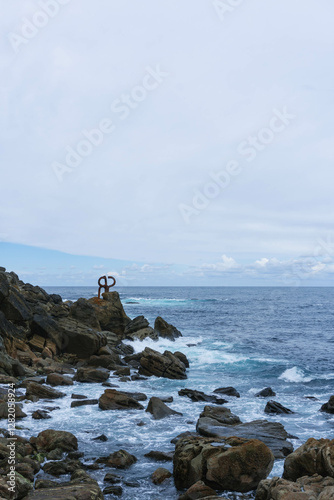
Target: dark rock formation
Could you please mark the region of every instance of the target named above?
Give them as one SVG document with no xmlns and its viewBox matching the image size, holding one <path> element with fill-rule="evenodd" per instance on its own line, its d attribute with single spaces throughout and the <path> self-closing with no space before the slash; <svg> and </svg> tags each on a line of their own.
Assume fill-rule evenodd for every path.
<svg viewBox="0 0 334 500">
<path fill-rule="evenodd" d="M 120 338 L 124 338 L 125 326 L 131 321 L 124 311 L 118 292 L 103 293 L 102 295 L 103 299 L 93 298 L 89 299 L 89 301 L 95 310 L 96 315 L 102 330 L 106 330 L 117 334 Z"/>
<path fill-rule="evenodd" d="M 149 458 L 155 461 L 173 461 L 173 457 L 174 453 L 172 452 L 167 452 L 169 453 L 153 450 L 143 455 L 147 458 Z"/>
<path fill-rule="evenodd" d="M 201 479 L 208 486 L 218 489 L 242 492 L 250 491 L 256 488 L 261 480 L 266 478 L 271 471 L 274 461 L 274 457 L 271 451 L 263 442 L 254 439 L 248 440 L 233 437 L 218 440 L 200 437 L 189 437 L 178 440 L 176 446 L 173 464 L 175 485 L 179 489 L 188 488 Z"/>
<path fill-rule="evenodd" d="M 109 370 L 108 370 L 104 368 L 97 368 L 83 367 L 78 369 L 74 377 L 74 380 L 80 382 L 93 383 L 101 382 L 99 383 L 104 382 L 109 378 L 110 374 Z"/>
<path fill-rule="evenodd" d="M 207 395 L 204 393 L 200 391 L 185 388 L 177 392 L 181 396 L 185 396 L 189 398 L 194 402 L 198 402 L 201 401 L 213 403 L 218 404 L 224 404 L 228 402 L 227 400 L 211 395 Z"/>
<path fill-rule="evenodd" d="M 200 415 L 198 422 L 200 422 L 199 425 L 201 427 L 205 425 L 218 425 L 214 423 L 216 422 L 225 425 L 230 425 L 241 424 L 241 420 L 238 416 L 233 414 L 230 409 L 223 407 L 205 406 L 203 411 Z"/>
<path fill-rule="evenodd" d="M 140 353 L 139 358 L 141 367 L 139 371 L 141 375 L 150 376 L 154 375 L 158 377 L 163 377 L 171 379 L 187 379 L 186 368 L 183 362 L 169 351 L 166 351 L 162 354 L 150 348 L 146 347 L 144 351 Z"/>
<path fill-rule="evenodd" d="M 257 439 L 263 441 L 271 450 L 276 458 L 283 458 L 293 452 L 293 446 L 287 439 L 289 436 L 282 424 L 275 422 L 271 422 L 264 420 L 257 420 L 252 422 L 233 425 L 225 425 L 214 419 L 200 418 L 197 423 L 196 429 L 202 436 L 217 437 L 226 437 L 235 436 L 248 439 Z"/>
<path fill-rule="evenodd" d="M 238 391 L 233 387 L 225 387 L 221 388 L 218 388 L 213 391 L 215 393 L 222 394 L 235 397 L 240 398 L 240 395 Z"/>
<path fill-rule="evenodd" d="M 34 382 L 30 382 L 27 386 L 26 392 L 26 396 L 27 398 L 31 398 L 33 396 L 37 396 L 38 398 L 47 399 L 55 399 L 60 398 L 65 396 L 65 393 L 63 393 L 43 384 L 39 384 Z"/>
<path fill-rule="evenodd" d="M 154 325 L 154 329 L 160 337 L 169 339 L 170 340 L 175 341 L 175 339 L 182 336 L 181 332 L 174 326 L 168 323 L 162 318 L 158 316 L 155 321 Z"/>
<path fill-rule="evenodd" d="M 71 408 L 76 407 L 78 407 L 88 405 L 94 405 L 98 404 L 98 400 L 96 399 L 85 399 L 83 400 L 76 400 L 71 402 Z"/>
<path fill-rule="evenodd" d="M 173 410 L 170 408 L 158 398 L 156 397 L 151 397 L 147 407 L 146 412 L 150 412 L 155 420 L 159 420 L 173 415 L 181 415 L 182 417 L 182 413 L 177 412 Z"/>
<path fill-rule="evenodd" d="M 255 397 L 263 397 L 263 398 L 276 396 L 276 393 L 269 387 L 266 388 L 255 394 Z"/>
<path fill-rule="evenodd" d="M 268 402 L 267 402 L 264 412 L 270 414 L 292 414 L 295 413 L 291 410 L 285 407 L 278 402 L 271 400 Z"/>
<path fill-rule="evenodd" d="M 328 402 L 322 405 L 320 410 L 327 413 L 334 414 L 334 395 L 330 397 Z"/>
</svg>

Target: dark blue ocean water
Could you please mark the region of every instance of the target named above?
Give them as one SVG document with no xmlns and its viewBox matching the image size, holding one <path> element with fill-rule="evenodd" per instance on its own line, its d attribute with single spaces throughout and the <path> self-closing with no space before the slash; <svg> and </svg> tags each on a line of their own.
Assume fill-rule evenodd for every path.
<svg viewBox="0 0 334 500">
<path fill-rule="evenodd" d="M 131 318 L 143 314 L 152 324 L 158 315 L 175 325 L 184 335 L 174 343 L 167 340 L 136 342 L 132 343 L 138 353 L 147 345 L 157 350 L 180 350 L 186 354 L 190 362 L 187 381 L 172 381 L 153 377 L 147 381 L 119 383 L 120 389 L 145 392 L 149 396 L 173 395 L 174 401 L 170 406 L 185 415 L 154 422 L 146 412 L 102 412 L 96 407 L 80 407 L 68 418 L 71 392 L 78 392 L 97 398 L 105 389 L 99 385 L 80 384 L 67 390 L 69 396 L 60 401 L 61 409 L 53 414 L 53 421 L 39 422 L 30 421 L 31 431 L 40 431 L 42 426 L 54 426 L 75 432 L 88 458 L 124 448 L 138 457 L 138 461 L 126 475 L 141 482 L 141 487 L 137 489 L 125 488 L 122 499 L 177 499 L 178 494 L 171 483 L 158 487 L 151 484 L 149 476 L 160 464 L 150 462 L 142 456 L 149 450 L 173 450 L 170 440 L 181 431 L 192 430 L 205 403 L 194 403 L 177 395 L 179 388 L 195 388 L 209 393 L 219 386 L 234 386 L 241 394 L 240 398 L 229 398 L 227 406 L 245 422 L 257 419 L 280 421 L 289 433 L 297 437 L 293 442 L 295 448 L 311 437 L 334 438 L 334 417 L 318 411 L 320 407 L 334 392 L 334 288 L 174 287 L 114 287 L 120 294 L 125 310 Z M 277 394 L 273 399 L 293 410 L 296 414 L 283 416 L 268 416 L 263 412 L 267 400 L 254 397 L 254 393 L 270 385 Z M 75 300 L 82 296 L 88 298 L 97 294 L 96 287 L 49 287 L 47 292 L 60 294 L 64 299 Z M 86 436 L 102 434 L 108 434 L 109 441 L 105 443 L 92 442 Z M 272 474 L 281 474 L 283 461 L 276 461 Z M 102 481 L 104 475 L 96 471 L 96 478 Z M 142 419 L 146 425 L 140 428 L 136 425 Z"/>
</svg>

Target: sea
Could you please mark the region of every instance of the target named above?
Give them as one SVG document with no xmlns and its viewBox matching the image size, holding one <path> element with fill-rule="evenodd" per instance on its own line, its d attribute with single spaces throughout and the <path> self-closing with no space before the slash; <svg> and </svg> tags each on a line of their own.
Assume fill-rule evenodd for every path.
<svg viewBox="0 0 334 500">
<path fill-rule="evenodd" d="M 119 293 L 127 315 L 132 318 L 143 314 L 153 327 L 156 316 L 160 316 L 180 330 L 183 336 L 174 342 L 164 339 L 129 342 L 138 353 L 148 346 L 159 351 L 181 351 L 189 358 L 188 380 L 171 380 L 153 377 L 143 381 L 119 382 L 118 378 L 109 378 L 122 390 L 145 393 L 149 397 L 173 396 L 174 400 L 169 406 L 183 415 L 156 421 L 146 411 L 101 411 L 96 405 L 70 409 L 71 393 L 83 394 L 91 398 L 98 398 L 106 389 L 100 384 L 84 384 L 76 382 L 74 386 L 61 389 L 67 396 L 54 402 L 60 408 L 52 412 L 52 419 L 35 421 L 30 416 L 32 411 L 43 406 L 41 402 L 29 404 L 29 415 L 23 422 L 22 435 L 36 435 L 43 429 L 50 428 L 66 430 L 75 434 L 79 442 L 79 450 L 85 452 L 84 461 L 88 465 L 98 458 L 123 448 L 139 459 L 128 471 L 114 471 L 137 486 L 123 484 L 123 500 L 175 500 L 179 495 L 171 478 L 159 486 L 153 485 L 150 476 L 157 467 L 164 467 L 172 471 L 172 462 L 158 463 L 144 457 L 145 453 L 154 450 L 169 452 L 175 449 L 170 441 L 182 431 L 195 431 L 196 422 L 205 405 L 177 395 L 181 388 L 195 389 L 211 394 L 216 388 L 232 386 L 240 393 L 240 398 L 228 397 L 226 406 L 244 422 L 260 419 L 281 422 L 289 434 L 295 437 L 291 441 L 296 449 L 309 438 L 334 438 L 334 416 L 318 411 L 334 392 L 334 288 L 234 287 L 114 287 Z M 268 399 L 255 397 L 256 392 L 270 386 L 276 393 L 274 399 L 295 413 L 286 415 L 269 415 L 263 412 Z M 97 294 L 97 287 L 47 287 L 47 292 L 60 294 L 64 300 L 74 301 L 81 297 L 89 298 Z M 102 481 L 107 470 L 89 471 L 103 489 L 109 484 Z M 270 476 L 281 475 L 283 470 L 283 460 L 277 460 Z M 238 499 L 237 494 L 222 491 L 221 496 Z M 92 440 L 103 433 L 109 438 L 106 442 Z"/>
</svg>

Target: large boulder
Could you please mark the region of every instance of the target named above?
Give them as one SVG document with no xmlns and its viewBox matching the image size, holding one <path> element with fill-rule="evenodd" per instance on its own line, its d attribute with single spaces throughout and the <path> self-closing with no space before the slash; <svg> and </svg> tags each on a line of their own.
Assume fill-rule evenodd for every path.
<svg viewBox="0 0 334 500">
<path fill-rule="evenodd" d="M 78 444 L 77 439 L 72 433 L 65 431 L 59 431 L 51 429 L 47 429 L 39 433 L 37 437 L 30 438 L 30 443 L 35 446 L 38 452 L 49 452 L 56 449 L 59 449 L 66 452 L 74 451 L 78 449 Z"/>
<path fill-rule="evenodd" d="M 324 477 L 317 475 L 313 475 L 312 477 L 306 476 L 300 478 L 295 482 L 290 481 L 278 477 L 274 477 L 271 479 L 267 479 L 260 482 L 256 492 L 255 500 L 289 500 L 287 499 L 296 500 L 332 500 L 334 497 L 334 479 L 329 477 Z"/>
<path fill-rule="evenodd" d="M 94 306 L 87 299 L 81 298 L 77 300 L 77 301 L 70 305 L 70 316 L 84 324 L 92 328 L 97 330 L 101 330 L 101 326 L 98 320 Z"/>
<path fill-rule="evenodd" d="M 89 301 L 93 307 L 102 330 L 106 330 L 118 334 L 121 338 L 124 337 L 125 326 L 131 321 L 125 312 L 118 293 L 114 291 L 102 294 L 103 299 L 99 299 L 96 297 L 89 299 Z"/>
<path fill-rule="evenodd" d="M 262 441 L 240 439 L 235 437 L 216 440 L 212 438 L 194 437 L 189 436 L 181 439 L 177 442 L 173 462 L 175 486 L 179 489 L 188 488 L 200 480 L 209 486 L 215 489 L 243 492 L 247 492 L 256 488 L 261 480 L 268 476 L 274 463 L 274 456 L 268 447 Z"/>
<path fill-rule="evenodd" d="M 137 458 L 129 453 L 125 450 L 121 449 L 111 454 L 107 457 L 102 457 L 97 460 L 96 463 L 102 463 L 110 467 L 121 469 L 127 469 L 132 465 L 137 462 Z"/>
<path fill-rule="evenodd" d="M 330 414 L 334 414 L 334 395 L 330 397 L 328 402 L 322 405 L 320 411 L 325 412 Z"/>
<path fill-rule="evenodd" d="M 58 319 L 58 324 L 63 330 L 62 337 L 63 335 L 63 344 L 62 351 L 67 353 L 74 354 L 78 357 L 85 359 L 97 353 L 99 349 L 107 344 L 106 336 L 103 333 L 93 329 L 74 319 L 69 317 L 67 318 L 62 318 Z"/>
<path fill-rule="evenodd" d="M 150 348 L 146 347 L 144 351 L 140 355 L 140 368 L 139 373 L 146 376 L 150 376 L 154 375 L 158 377 L 164 377 L 170 379 L 187 379 L 185 364 L 177 357 L 169 351 L 166 351 L 162 354 Z"/>
<path fill-rule="evenodd" d="M 281 459 L 293 452 L 293 445 L 287 440 L 289 436 L 281 423 L 275 422 L 271 422 L 264 420 L 257 420 L 252 422 L 233 425 L 226 425 L 215 418 L 201 417 L 197 423 L 196 429 L 201 435 L 211 437 L 226 437 L 235 436 L 247 439 L 256 439 L 260 440 L 270 448 L 276 458 Z"/>
<path fill-rule="evenodd" d="M 294 481 L 303 476 L 309 476 L 316 474 L 323 476 L 329 476 L 334 478 L 334 440 L 324 439 L 317 440 L 310 437 L 307 442 L 297 449 L 285 459 L 283 478 L 290 481 Z"/>
<path fill-rule="evenodd" d="M 158 398 L 156 397 L 151 397 L 147 407 L 146 412 L 150 412 L 155 420 L 159 420 L 173 415 L 181 415 L 182 417 L 182 413 L 175 411 L 170 408 L 163 402 Z"/>
<path fill-rule="evenodd" d="M 33 396 L 37 396 L 38 398 L 47 399 L 55 399 L 60 398 L 65 396 L 66 394 L 56 390 L 51 387 L 37 383 L 33 382 L 30 382 L 27 386 L 26 393 L 26 397 L 29 398 Z"/>
<path fill-rule="evenodd" d="M 225 407 L 205 406 L 203 411 L 200 415 L 200 419 L 202 419 L 202 424 L 204 423 L 204 419 L 211 419 L 210 421 L 206 421 L 210 424 L 212 420 L 213 420 L 224 425 L 231 425 L 240 424 L 241 422 L 240 418 L 236 415 L 231 412 L 231 410 Z"/>
<path fill-rule="evenodd" d="M 135 399 L 129 395 L 123 392 L 117 391 L 114 389 L 106 389 L 99 399 L 99 408 L 102 410 L 118 410 L 141 409 L 145 408 Z"/>
<path fill-rule="evenodd" d="M 160 337 L 169 339 L 170 340 L 175 341 L 175 338 L 181 337 L 182 335 L 180 331 L 174 326 L 165 321 L 164 319 L 159 316 L 158 316 L 155 321 L 154 325 L 154 329 Z"/>
<path fill-rule="evenodd" d="M 100 383 L 104 382 L 109 378 L 110 374 L 109 370 L 105 368 L 82 367 L 77 369 L 77 371 L 73 379 L 76 381 L 81 382 L 96 383 Z"/>
</svg>

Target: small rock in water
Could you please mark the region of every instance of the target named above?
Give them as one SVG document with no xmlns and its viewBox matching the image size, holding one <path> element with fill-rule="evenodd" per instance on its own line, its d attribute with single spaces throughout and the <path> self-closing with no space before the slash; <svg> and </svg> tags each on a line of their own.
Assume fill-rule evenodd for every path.
<svg viewBox="0 0 334 500">
<path fill-rule="evenodd" d="M 322 406 L 320 410 L 327 413 L 334 414 L 334 396 L 331 396 L 328 402 L 323 405 Z"/>
<path fill-rule="evenodd" d="M 96 441 L 100 441 L 104 442 L 108 441 L 107 435 L 106 437 L 104 434 L 101 435 L 95 438 L 92 438 L 92 440 Z"/>
<path fill-rule="evenodd" d="M 181 396 L 186 396 L 192 400 L 194 402 L 201 402 L 201 401 L 214 403 L 217 404 L 224 404 L 228 402 L 228 401 L 222 398 L 218 398 L 217 396 L 210 395 L 206 395 L 206 394 L 200 391 L 184 388 L 186 389 L 182 389 L 177 393 Z"/>
<path fill-rule="evenodd" d="M 272 400 L 268 402 L 267 402 L 264 412 L 270 414 L 292 414 L 295 413 L 291 410 L 285 407 L 278 402 Z"/>
<path fill-rule="evenodd" d="M 183 500 L 207 498 L 217 497 L 217 492 L 208 486 L 202 481 L 198 481 L 190 487 L 185 493 L 185 494 L 180 496 L 178 500 Z"/>
<path fill-rule="evenodd" d="M 152 397 L 149 402 L 146 411 L 152 414 L 154 419 L 157 420 L 173 415 L 178 415 L 182 416 L 182 413 L 177 412 L 173 410 L 163 403 L 160 399 L 156 397 Z"/>
<path fill-rule="evenodd" d="M 87 399 L 87 396 L 83 395 L 73 394 L 71 396 L 72 399 Z"/>
<path fill-rule="evenodd" d="M 233 387 L 222 387 L 224 388 L 219 388 L 213 391 L 215 393 L 228 395 L 226 396 L 233 396 L 239 398 L 240 398 L 240 393 Z"/>
<path fill-rule="evenodd" d="M 121 469 L 127 469 L 132 465 L 137 462 L 137 458 L 126 451 L 121 449 L 111 454 L 107 457 L 102 457 L 97 460 L 96 459 L 96 463 L 102 463 L 110 467 Z"/>
<path fill-rule="evenodd" d="M 172 476 L 171 472 L 168 470 L 164 468 L 159 468 L 155 471 L 154 471 L 151 477 L 153 483 L 157 485 L 162 483 L 164 481 Z"/>
<path fill-rule="evenodd" d="M 122 478 L 123 477 L 113 473 L 107 473 L 104 477 L 104 481 L 109 483 L 114 484 L 121 482 Z"/>
<path fill-rule="evenodd" d="M 156 451 L 152 450 L 144 455 L 146 457 L 156 461 L 172 461 L 173 459 L 173 452 L 165 453 L 167 452 Z"/>
<path fill-rule="evenodd" d="M 88 405 L 94 405 L 98 404 L 98 400 L 96 399 L 83 399 L 85 400 L 81 400 L 73 401 L 71 404 L 71 408 L 76 407 L 78 407 Z"/>
<path fill-rule="evenodd" d="M 117 496 L 121 496 L 123 492 L 123 490 L 121 486 L 109 486 L 105 488 L 104 487 L 103 493 L 104 495 L 108 495 L 112 494 Z"/>
<path fill-rule="evenodd" d="M 266 388 L 255 394 L 255 397 L 264 397 L 262 398 L 276 396 L 276 393 L 269 387 Z"/>
<path fill-rule="evenodd" d="M 50 419 L 51 417 L 47 411 L 40 410 L 36 410 L 36 411 L 32 413 L 32 418 L 35 419 Z"/>
</svg>

